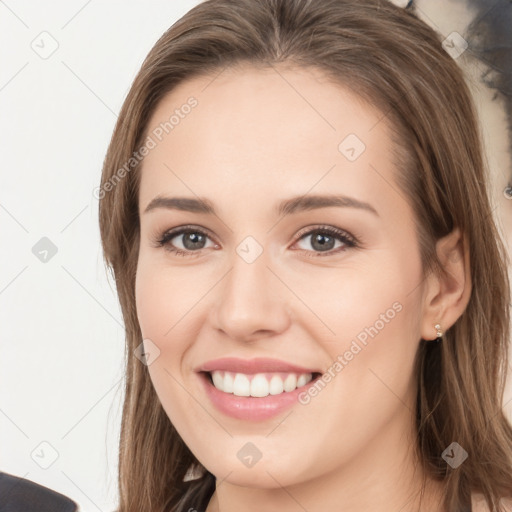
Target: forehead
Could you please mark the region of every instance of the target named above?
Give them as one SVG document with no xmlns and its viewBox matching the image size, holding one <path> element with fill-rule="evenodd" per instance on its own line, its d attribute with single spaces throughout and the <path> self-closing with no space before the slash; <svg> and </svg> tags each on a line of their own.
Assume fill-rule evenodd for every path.
<svg viewBox="0 0 512 512">
<path fill-rule="evenodd" d="M 221 187 L 227 197 L 245 193 L 249 201 L 251 192 L 287 192 L 291 195 L 305 193 L 314 186 L 316 192 L 329 191 L 333 186 L 349 188 L 353 194 L 369 193 L 393 177 L 393 161 L 391 133 L 385 116 L 348 89 L 331 81 L 320 71 L 313 69 L 240 66 L 184 81 L 161 100 L 148 123 L 146 134 L 154 140 L 155 146 L 143 160 L 140 199 L 141 208 L 156 194 L 178 190 L 187 194 L 207 195 Z"/>
</svg>

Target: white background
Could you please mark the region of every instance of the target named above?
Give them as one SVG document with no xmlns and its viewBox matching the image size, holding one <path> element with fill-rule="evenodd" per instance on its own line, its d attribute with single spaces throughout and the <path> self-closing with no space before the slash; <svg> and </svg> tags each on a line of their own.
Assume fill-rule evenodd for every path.
<svg viewBox="0 0 512 512">
<path fill-rule="evenodd" d="M 117 453 L 122 399 L 124 340 L 121 314 L 113 284 L 108 281 L 102 260 L 97 214 L 98 202 L 92 191 L 99 185 L 102 164 L 120 107 L 145 56 L 161 34 L 198 1 L 103 1 L 95 0 L 53 1 L 50 9 L 44 2 L 7 0 L 0 2 L 0 42 L 3 59 L 0 68 L 0 138 L 2 146 L 0 181 L 0 219 L 2 234 L 0 270 L 0 324 L 2 328 L 0 366 L 0 470 L 38 482 L 73 498 L 84 511 L 113 511 L 117 503 Z M 496 221 L 512 249 L 512 201 L 505 198 L 502 192 L 511 173 L 503 105 L 490 100 L 494 94 L 478 82 L 478 67 L 472 65 L 467 70 L 481 114 L 488 155 L 492 166 Z M 470 17 L 461 2 L 419 1 L 420 17 L 447 37 L 453 30 L 462 33 Z M 57 253 L 44 263 L 32 253 L 33 246 L 45 236 L 57 247 Z M 505 411 L 512 419 L 512 392 L 510 381 L 505 400 Z M 45 59 L 43 54 L 58 44 L 56 51 Z"/>
</svg>

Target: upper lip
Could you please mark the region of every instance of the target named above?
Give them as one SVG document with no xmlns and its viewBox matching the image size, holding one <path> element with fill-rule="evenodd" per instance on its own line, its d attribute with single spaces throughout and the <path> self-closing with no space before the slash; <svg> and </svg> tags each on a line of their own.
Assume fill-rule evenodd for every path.
<svg viewBox="0 0 512 512">
<path fill-rule="evenodd" d="M 229 371 L 236 373 L 244 373 L 251 374 L 269 372 L 310 373 L 319 373 L 319 370 L 316 370 L 288 363 L 288 362 L 270 358 L 257 358 L 248 360 L 234 357 L 226 357 L 208 361 L 195 369 L 198 372 L 209 372 L 217 370 Z"/>
</svg>

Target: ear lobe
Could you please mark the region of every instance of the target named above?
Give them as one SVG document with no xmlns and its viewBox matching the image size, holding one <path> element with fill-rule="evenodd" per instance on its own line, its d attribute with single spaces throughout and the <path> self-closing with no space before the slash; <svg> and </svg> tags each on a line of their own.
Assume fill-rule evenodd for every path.
<svg viewBox="0 0 512 512">
<path fill-rule="evenodd" d="M 422 330 L 422 339 L 431 340 L 436 338 L 435 324 L 440 324 L 442 331 L 446 332 L 457 320 L 463 313 L 467 306 L 471 295 L 471 280 L 469 246 L 467 238 L 463 237 L 459 228 L 455 228 L 451 233 L 439 240 L 436 245 L 436 251 L 442 270 L 441 275 L 431 275 L 427 281 L 427 291 L 424 306 L 424 314 Z"/>
</svg>

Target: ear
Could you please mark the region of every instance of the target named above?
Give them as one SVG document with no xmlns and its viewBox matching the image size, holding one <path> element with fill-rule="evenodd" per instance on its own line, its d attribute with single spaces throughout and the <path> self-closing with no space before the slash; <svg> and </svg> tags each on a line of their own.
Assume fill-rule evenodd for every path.
<svg viewBox="0 0 512 512">
<path fill-rule="evenodd" d="M 462 314 L 466 308 L 471 295 L 471 280 L 469 250 L 467 239 L 462 237 L 459 228 L 455 228 L 451 233 L 439 240 L 436 245 L 437 256 L 443 269 L 440 276 L 432 273 L 427 277 L 424 298 L 421 337 L 426 340 L 436 340 L 436 332 L 435 325 L 439 323 L 444 334 L 456 321 Z"/>
</svg>

